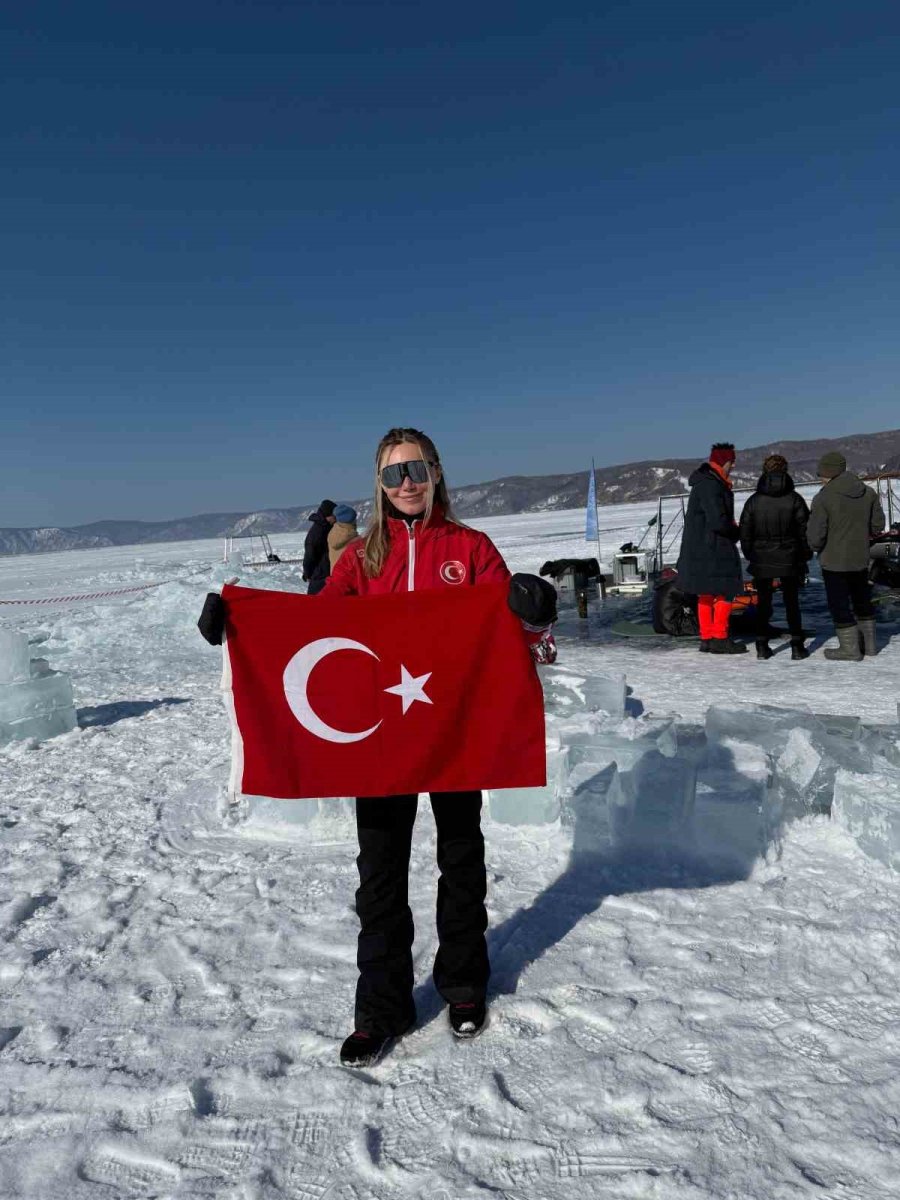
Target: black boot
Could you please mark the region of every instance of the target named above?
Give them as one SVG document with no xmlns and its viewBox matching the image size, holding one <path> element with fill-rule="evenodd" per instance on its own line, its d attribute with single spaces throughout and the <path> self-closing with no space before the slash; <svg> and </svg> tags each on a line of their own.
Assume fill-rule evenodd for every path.
<svg viewBox="0 0 900 1200">
<path fill-rule="evenodd" d="M 710 643 L 709 639 L 700 639 L 698 647 L 699 652 L 706 653 L 710 653 Z"/>
<path fill-rule="evenodd" d="M 344 1041 L 340 1051 L 340 1060 L 342 1065 L 352 1068 L 366 1068 L 377 1064 L 391 1048 L 396 1039 L 391 1035 L 369 1034 L 360 1031 L 356 1031 Z"/>
<path fill-rule="evenodd" d="M 766 660 L 772 657 L 773 653 L 767 640 L 759 637 L 756 641 L 756 655 L 758 660 Z"/>
<path fill-rule="evenodd" d="M 486 1017 L 486 1007 L 484 1001 L 468 1003 L 451 1004 L 449 1008 L 449 1019 L 454 1036 L 463 1039 L 470 1039 L 476 1037 L 483 1029 Z"/>
<path fill-rule="evenodd" d="M 737 642 L 729 638 L 710 639 L 709 646 L 710 653 L 715 654 L 742 654 L 747 652 L 747 646 L 743 643 Z"/>
<path fill-rule="evenodd" d="M 803 639 L 791 638 L 791 657 L 793 661 L 803 660 L 809 658 L 809 651 L 805 648 Z"/>
</svg>

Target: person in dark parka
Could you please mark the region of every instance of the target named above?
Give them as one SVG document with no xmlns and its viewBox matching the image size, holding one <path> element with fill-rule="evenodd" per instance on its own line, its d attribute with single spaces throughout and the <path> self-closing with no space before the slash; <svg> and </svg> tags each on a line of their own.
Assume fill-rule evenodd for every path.
<svg viewBox="0 0 900 1200">
<path fill-rule="evenodd" d="M 308 583 L 308 595 L 317 594 L 323 588 L 330 573 L 330 562 L 328 548 L 328 535 L 332 526 L 335 522 L 334 512 L 336 505 L 331 499 L 322 500 L 317 510 L 309 516 L 312 526 L 306 535 L 302 571 L 302 579 Z"/>
<path fill-rule="evenodd" d="M 740 535 L 734 519 L 734 499 L 729 476 L 736 457 L 734 446 L 729 443 L 716 443 L 712 448 L 709 461 L 701 464 L 689 478 L 690 491 L 677 569 L 680 589 L 697 596 L 701 651 L 732 654 L 746 652 L 746 646 L 729 638 L 728 625 L 734 598 L 744 589 L 741 563 L 736 544 Z"/>
<path fill-rule="evenodd" d="M 768 630 L 772 612 L 773 580 L 780 581 L 791 640 L 792 660 L 806 659 L 809 652 L 805 649 L 799 598 L 799 593 L 811 555 L 806 536 L 809 509 L 805 500 L 795 489 L 786 461 L 780 454 L 766 457 L 756 491 L 745 503 L 739 523 L 741 547 L 758 592 L 756 649 L 758 659 L 768 659 L 773 655 L 768 643 Z"/>
</svg>

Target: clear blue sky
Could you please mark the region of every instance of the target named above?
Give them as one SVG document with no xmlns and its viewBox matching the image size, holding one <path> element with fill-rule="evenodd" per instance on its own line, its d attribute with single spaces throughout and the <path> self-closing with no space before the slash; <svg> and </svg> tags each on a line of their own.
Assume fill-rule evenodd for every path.
<svg viewBox="0 0 900 1200">
<path fill-rule="evenodd" d="M 665 455 L 704 453 L 711 438 L 741 443 L 897 427 L 900 356 L 900 7 L 895 0 L 753 0 L 437 4 L 416 0 L 231 0 L 136 4 L 31 0 L 0 13 L 0 334 L 0 525 L 71 524 L 111 516 L 157 519 L 203 511 L 269 507 L 368 493 L 374 444 L 391 423 L 420 424 L 439 442 L 451 484 Z"/>
</svg>

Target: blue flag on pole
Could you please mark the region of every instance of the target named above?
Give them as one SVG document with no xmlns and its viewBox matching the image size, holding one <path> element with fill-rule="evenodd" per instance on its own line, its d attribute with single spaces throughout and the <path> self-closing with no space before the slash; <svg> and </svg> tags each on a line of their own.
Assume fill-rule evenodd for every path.
<svg viewBox="0 0 900 1200">
<path fill-rule="evenodd" d="M 597 517 L 596 490 L 594 466 L 593 461 L 589 477 L 589 482 L 586 515 L 585 540 L 589 542 L 597 541 L 599 536 Z"/>
</svg>

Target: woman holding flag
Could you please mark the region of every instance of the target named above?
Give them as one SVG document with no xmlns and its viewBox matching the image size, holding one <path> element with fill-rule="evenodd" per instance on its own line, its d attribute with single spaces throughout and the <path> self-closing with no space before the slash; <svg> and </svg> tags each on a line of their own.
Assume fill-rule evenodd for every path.
<svg viewBox="0 0 900 1200">
<path fill-rule="evenodd" d="M 509 606 L 520 616 L 537 662 L 552 662 L 556 653 L 549 630 L 556 615 L 555 589 L 537 576 L 511 575 L 500 554 L 487 535 L 460 524 L 454 516 L 440 458 L 432 440 L 418 429 L 393 428 L 380 440 L 375 457 L 376 478 L 373 517 L 365 537 L 347 547 L 321 595 L 365 595 L 510 581 Z M 355 1029 L 341 1047 L 341 1061 L 348 1066 L 369 1066 L 414 1025 L 412 944 L 413 922 L 408 903 L 408 871 L 417 795 L 357 798 L 359 888 L 355 900 L 360 923 Z M 487 926 L 484 842 L 480 826 L 481 791 L 430 794 L 437 832 L 438 889 L 437 910 L 438 951 L 433 972 L 436 988 L 448 1004 L 452 1033 L 461 1038 L 475 1037 L 484 1026 L 489 969 L 485 932 Z"/>
<path fill-rule="evenodd" d="M 376 452 L 373 514 L 367 534 L 347 545 L 315 604 L 346 596 L 371 596 L 436 589 L 452 594 L 473 585 L 509 583 L 508 606 L 519 617 L 535 662 L 553 662 L 557 653 L 549 630 L 556 617 L 556 589 L 535 575 L 511 575 L 500 554 L 487 535 L 461 524 L 454 516 L 440 458 L 433 441 L 418 429 L 393 428 L 381 439 Z M 354 1030 L 341 1046 L 341 1062 L 348 1067 L 371 1066 L 416 1022 L 412 952 L 414 928 L 408 901 L 408 873 L 417 794 L 360 795 L 356 802 L 359 884 L 355 902 L 360 924 Z M 437 900 L 438 949 L 433 971 L 435 986 L 448 1005 L 451 1030 L 459 1038 L 474 1038 L 484 1028 L 489 967 L 485 933 L 487 925 L 484 842 L 480 826 L 481 791 L 430 793 L 437 832 L 438 891 Z M 200 621 L 201 634 L 214 644 L 221 643 L 226 609 L 221 597 L 211 593 Z"/>
</svg>

